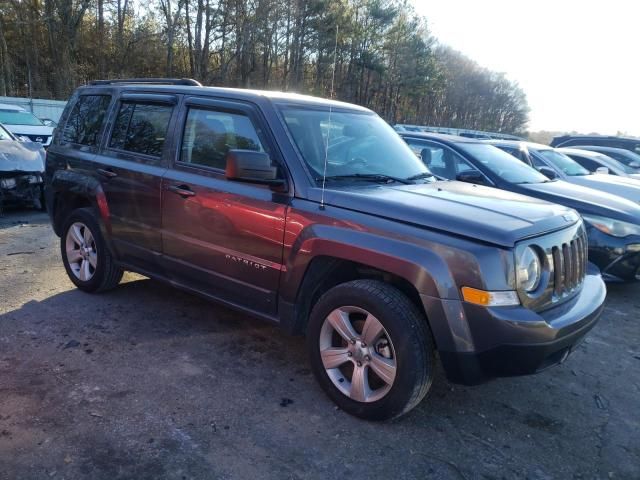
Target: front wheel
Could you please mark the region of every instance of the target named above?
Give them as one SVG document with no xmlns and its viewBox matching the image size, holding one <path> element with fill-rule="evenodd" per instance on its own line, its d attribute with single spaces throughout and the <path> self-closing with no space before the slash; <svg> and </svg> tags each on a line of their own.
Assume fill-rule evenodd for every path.
<svg viewBox="0 0 640 480">
<path fill-rule="evenodd" d="M 104 291 L 114 288 L 120 281 L 123 275 L 123 270 L 118 267 L 105 244 L 97 221 L 91 209 L 81 208 L 72 212 L 65 222 L 61 239 L 61 254 L 65 268 L 70 279 L 79 289 L 89 292 Z"/>
<path fill-rule="evenodd" d="M 325 391 L 340 408 L 355 416 L 373 420 L 383 420 L 398 417 L 415 407 L 426 395 L 433 381 L 435 365 L 435 348 L 426 320 L 413 303 L 401 292 L 392 286 L 376 280 L 357 280 L 336 286 L 323 295 L 312 310 L 307 333 L 307 340 L 312 369 L 317 379 Z"/>
</svg>

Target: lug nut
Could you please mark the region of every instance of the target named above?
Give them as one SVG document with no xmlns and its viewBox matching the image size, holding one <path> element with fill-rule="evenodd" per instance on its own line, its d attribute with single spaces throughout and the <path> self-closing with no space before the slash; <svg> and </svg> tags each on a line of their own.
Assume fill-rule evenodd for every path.
<svg viewBox="0 0 640 480">
<path fill-rule="evenodd" d="M 358 367 L 361 367 L 362 366 L 362 362 L 358 361 L 357 364 Z"/>
<path fill-rule="evenodd" d="M 364 357 L 367 362 L 371 360 L 370 356 L 368 355 L 367 355 Z"/>
<path fill-rule="evenodd" d="M 354 339 L 350 340 L 351 345 L 352 344 L 355 344 L 356 343 L 355 339 Z"/>
<path fill-rule="evenodd" d="M 352 352 L 348 352 L 347 355 L 348 357 L 352 357 L 353 353 L 352 355 Z"/>
<path fill-rule="evenodd" d="M 365 342 L 361 342 L 361 347 L 363 347 L 363 348 L 367 346 Z"/>
</svg>

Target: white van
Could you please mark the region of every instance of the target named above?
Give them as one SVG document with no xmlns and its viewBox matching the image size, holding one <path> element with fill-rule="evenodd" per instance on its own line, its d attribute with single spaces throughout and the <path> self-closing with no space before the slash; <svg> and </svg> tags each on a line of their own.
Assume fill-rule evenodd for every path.
<svg viewBox="0 0 640 480">
<path fill-rule="evenodd" d="M 0 123 L 8 130 L 21 140 L 26 141 L 38 142 L 47 147 L 51 142 L 54 129 L 46 125 L 39 119 L 29 111 L 19 106 L 7 104 L 0 104 Z"/>
</svg>

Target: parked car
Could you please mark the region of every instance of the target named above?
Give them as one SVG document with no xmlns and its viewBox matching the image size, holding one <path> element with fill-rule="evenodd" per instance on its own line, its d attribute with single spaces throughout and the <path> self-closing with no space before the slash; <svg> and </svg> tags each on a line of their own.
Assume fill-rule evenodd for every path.
<svg viewBox="0 0 640 480">
<path fill-rule="evenodd" d="M 38 209 L 43 209 L 43 193 L 44 153 L 42 146 L 38 144 L 21 142 L 0 124 L 0 214 L 4 207 L 18 205 L 32 205 Z"/>
<path fill-rule="evenodd" d="M 559 180 L 551 180 L 516 158 L 486 142 L 458 137 L 427 134 L 408 133 L 401 135 L 417 155 L 419 154 L 432 173 L 444 178 L 493 187 L 545 200 L 573 208 L 579 212 L 585 221 L 589 244 L 589 259 L 601 269 L 606 280 L 627 281 L 640 279 L 640 204 L 625 199 L 615 195 Z M 495 195 L 497 200 L 501 199 L 500 195 Z"/>
<path fill-rule="evenodd" d="M 515 156 L 524 162 L 530 165 L 551 179 L 557 178 L 569 183 L 586 187 L 617 195 L 640 204 L 640 180 L 627 177 L 622 177 L 610 175 L 594 174 L 586 169 L 566 155 L 549 146 L 527 142 L 516 142 L 496 140 L 489 143 Z"/>
<path fill-rule="evenodd" d="M 640 173 L 640 154 L 625 149 L 619 148 L 598 146 L 586 145 L 578 147 L 582 150 L 592 151 L 601 153 L 616 160 L 633 169 L 633 173 Z"/>
<path fill-rule="evenodd" d="M 554 138 L 550 145 L 557 148 L 562 147 L 576 147 L 586 145 L 611 147 L 625 149 L 640 154 L 640 138 L 597 135 L 562 135 Z"/>
<path fill-rule="evenodd" d="M 592 173 L 602 173 L 631 178 L 636 179 L 640 179 L 640 173 L 637 169 L 626 165 L 607 155 L 594 151 L 578 149 L 579 148 L 559 148 L 557 151 L 569 157 L 573 160 Z"/>
<path fill-rule="evenodd" d="M 46 192 L 53 229 L 60 237 L 62 260 L 71 281 L 83 291 L 94 292 L 116 287 L 125 269 L 142 273 L 281 325 L 286 331 L 306 334 L 312 370 L 323 389 L 345 411 L 364 418 L 379 419 L 399 416 L 414 407 L 430 389 L 438 357 L 451 381 L 474 384 L 495 376 L 531 374 L 563 360 L 596 323 L 605 299 L 605 286 L 596 268 L 587 262 L 587 244 L 583 222 L 574 210 L 518 195 L 455 182 L 438 182 L 388 124 L 370 110 L 353 105 L 294 94 L 203 87 L 191 80 L 163 80 L 167 85 L 122 80 L 97 82 L 77 90 L 67 105 L 47 156 Z"/>
<path fill-rule="evenodd" d="M 12 133 L 21 140 L 40 143 L 46 147 L 50 144 L 54 128 L 46 125 L 32 113 L 21 107 L 7 104 L 0 104 L 0 122 Z"/>
</svg>

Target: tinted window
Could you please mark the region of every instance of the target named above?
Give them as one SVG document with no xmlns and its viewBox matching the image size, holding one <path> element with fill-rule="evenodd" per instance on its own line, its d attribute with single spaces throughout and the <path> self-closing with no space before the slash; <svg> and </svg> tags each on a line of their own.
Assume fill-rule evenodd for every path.
<svg viewBox="0 0 640 480">
<path fill-rule="evenodd" d="M 190 108 L 187 117 L 183 142 L 181 152 L 180 161 L 187 163 L 200 165 L 223 170 L 226 168 L 226 154 L 231 149 L 239 149 L 265 152 L 260 136 L 249 117 L 244 114 L 194 108 Z"/>
<path fill-rule="evenodd" d="M 136 153 L 159 157 L 162 153 L 167 130 L 173 107 L 165 105 L 161 105 L 137 103 L 122 103 L 118 113 L 111 138 L 110 147 Z"/>
<path fill-rule="evenodd" d="M 111 97 L 106 95 L 90 95 L 88 96 L 80 96 L 73 108 L 63 129 L 61 143 L 71 143 L 89 146 L 97 146 L 100 142 L 100 135 L 106 116 Z"/>
<path fill-rule="evenodd" d="M 423 162 L 432 173 L 437 176 L 448 179 L 455 179 L 460 173 L 478 170 L 465 159 L 452 150 L 441 145 L 429 142 L 406 139 L 409 146 Z"/>
<path fill-rule="evenodd" d="M 539 154 L 548 161 L 565 174 L 569 176 L 582 176 L 589 175 L 590 172 L 579 164 L 567 156 L 557 151 L 549 149 L 550 150 L 538 150 Z"/>
<path fill-rule="evenodd" d="M 583 167 L 592 172 L 595 172 L 596 169 L 602 166 L 597 162 L 593 160 L 586 158 L 573 155 L 570 155 L 571 158 L 578 163 Z"/>
<path fill-rule="evenodd" d="M 525 164 L 511 155 L 491 145 L 476 143 L 461 143 L 456 144 L 458 147 L 466 152 L 499 177 L 508 182 L 517 184 L 528 183 L 541 183 L 549 180 L 533 168 Z"/>
</svg>

